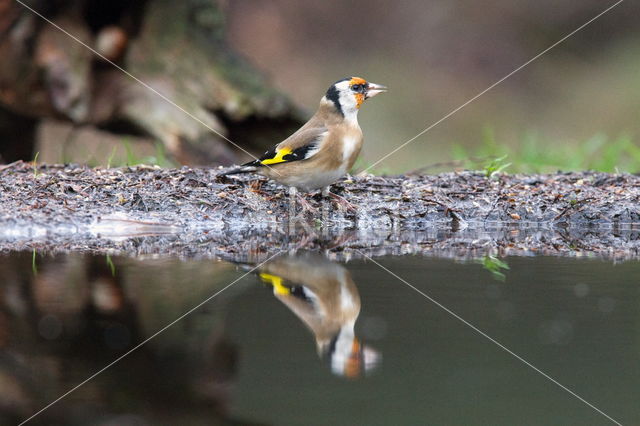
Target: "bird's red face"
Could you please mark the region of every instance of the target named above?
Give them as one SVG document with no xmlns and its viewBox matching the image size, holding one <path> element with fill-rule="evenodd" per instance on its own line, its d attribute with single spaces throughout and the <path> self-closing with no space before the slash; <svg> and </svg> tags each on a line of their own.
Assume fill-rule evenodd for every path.
<svg viewBox="0 0 640 426">
<path fill-rule="evenodd" d="M 356 108 L 360 109 L 360 107 L 365 100 L 370 98 L 374 96 L 387 90 L 385 86 L 367 82 L 366 80 L 359 77 L 352 77 L 349 81 L 349 88 L 355 98 L 356 102 Z"/>
<path fill-rule="evenodd" d="M 340 80 L 332 85 L 327 92 L 324 99 L 334 104 L 339 113 L 348 118 L 355 118 L 359 109 L 364 101 L 380 93 L 384 92 L 387 88 L 384 86 L 369 82 L 359 77 L 351 77 Z"/>
</svg>

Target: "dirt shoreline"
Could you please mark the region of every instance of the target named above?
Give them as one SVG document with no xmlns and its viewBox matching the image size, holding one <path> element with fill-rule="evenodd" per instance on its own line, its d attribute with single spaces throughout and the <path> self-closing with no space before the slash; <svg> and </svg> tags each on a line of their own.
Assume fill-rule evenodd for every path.
<svg viewBox="0 0 640 426">
<path fill-rule="evenodd" d="M 341 209 L 332 203 L 323 217 L 321 213 L 323 201 L 318 194 L 306 197 L 319 211 L 290 227 L 287 190 L 253 176 L 217 178 L 218 168 L 195 168 L 165 169 L 143 166 L 108 169 L 68 165 L 41 165 L 19 162 L 0 167 L 0 252 L 20 250 L 112 252 L 131 255 L 154 254 L 238 258 L 249 254 L 268 253 L 279 247 L 325 248 L 340 257 L 402 253 L 432 254 L 458 258 L 490 253 L 527 255 L 536 253 L 628 259 L 640 257 L 640 176 L 586 172 L 545 175 L 504 175 L 488 178 L 478 171 L 428 175 L 382 177 L 372 176 L 350 177 L 331 188 L 358 208 L 356 212 Z"/>
</svg>

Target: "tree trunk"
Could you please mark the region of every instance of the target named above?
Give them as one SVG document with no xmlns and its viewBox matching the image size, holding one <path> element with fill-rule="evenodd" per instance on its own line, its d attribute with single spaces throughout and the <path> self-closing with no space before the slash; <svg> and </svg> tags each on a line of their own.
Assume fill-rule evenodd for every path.
<svg viewBox="0 0 640 426">
<path fill-rule="evenodd" d="M 140 2 L 87 0 L 30 1 L 28 5 L 193 115 L 195 119 L 45 21 L 18 3 L 10 0 L 0 0 L 0 107 L 0 153 L 6 161 L 31 158 L 34 138 L 20 131 L 23 140 L 15 140 L 16 129 L 1 124 L 8 121 L 33 123 L 44 118 L 60 119 L 84 126 L 89 125 L 120 133 L 150 136 L 162 142 L 175 160 L 185 164 L 233 163 L 242 160 L 247 156 L 207 127 L 211 128 L 246 149 L 261 151 L 269 144 L 279 141 L 300 124 L 300 114 L 288 99 L 271 88 L 258 73 L 228 47 L 224 39 L 224 11 L 222 3 L 211 0 L 149 0 Z"/>
</svg>

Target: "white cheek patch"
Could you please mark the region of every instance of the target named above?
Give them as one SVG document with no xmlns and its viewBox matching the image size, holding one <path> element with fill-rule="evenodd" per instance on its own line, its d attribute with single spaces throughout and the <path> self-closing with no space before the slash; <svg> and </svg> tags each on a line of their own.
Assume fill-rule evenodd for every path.
<svg viewBox="0 0 640 426">
<path fill-rule="evenodd" d="M 340 102 L 342 106 L 344 112 L 350 112 L 357 111 L 358 107 L 357 106 L 357 101 L 354 95 L 349 88 L 348 88 L 340 92 Z"/>
<path fill-rule="evenodd" d="M 339 101 L 344 115 L 346 120 L 353 123 L 357 123 L 358 103 L 355 95 L 351 89 L 348 79 L 337 84 L 336 87 L 339 93 Z"/>
</svg>

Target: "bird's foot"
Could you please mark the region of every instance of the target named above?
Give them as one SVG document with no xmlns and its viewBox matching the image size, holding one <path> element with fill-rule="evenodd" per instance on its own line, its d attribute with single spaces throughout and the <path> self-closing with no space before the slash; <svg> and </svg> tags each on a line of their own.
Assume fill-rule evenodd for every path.
<svg viewBox="0 0 640 426">
<path fill-rule="evenodd" d="M 304 213 L 308 212 L 314 214 L 318 212 L 317 208 L 313 207 L 306 199 L 303 195 L 299 194 L 297 194 L 296 198 L 299 204 L 301 205 L 303 213 Z"/>
</svg>

